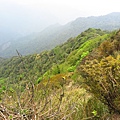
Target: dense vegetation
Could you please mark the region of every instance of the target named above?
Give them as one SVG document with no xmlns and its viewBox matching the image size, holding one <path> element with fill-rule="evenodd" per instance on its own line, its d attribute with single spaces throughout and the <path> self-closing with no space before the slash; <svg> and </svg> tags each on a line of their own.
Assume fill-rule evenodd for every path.
<svg viewBox="0 0 120 120">
<path fill-rule="evenodd" d="M 108 106 L 108 107 L 110 111 L 111 112 L 120 114 L 120 96 L 119 98 L 120 93 L 120 89 L 119 87 L 120 83 L 119 79 L 120 81 L 120 31 L 119 31 L 114 35 L 112 36 L 110 40 L 105 41 L 94 51 L 88 56 L 87 57 L 84 63 L 84 65 L 81 65 L 80 70 L 81 68 L 83 78 L 84 78 L 85 82 L 89 87 L 88 89 L 101 101 Z M 94 56 L 95 55 L 97 56 Z"/>
<path fill-rule="evenodd" d="M 109 32 L 98 29 L 89 28 L 89 29 L 83 32 L 75 38 L 71 38 L 65 43 L 49 51 L 45 51 L 39 54 L 35 54 L 26 56 L 23 56 L 17 51 L 18 56 L 13 57 L 8 59 L 0 59 L 0 94 L 1 92 L 0 100 L 0 119 L 13 120 L 31 120 L 29 119 L 38 120 L 46 120 L 51 119 L 60 120 L 79 120 L 77 119 L 86 120 L 84 119 L 101 120 L 111 119 L 115 120 L 118 119 L 120 113 L 119 104 L 120 99 L 119 94 L 120 63 L 120 31 Z"/>
</svg>

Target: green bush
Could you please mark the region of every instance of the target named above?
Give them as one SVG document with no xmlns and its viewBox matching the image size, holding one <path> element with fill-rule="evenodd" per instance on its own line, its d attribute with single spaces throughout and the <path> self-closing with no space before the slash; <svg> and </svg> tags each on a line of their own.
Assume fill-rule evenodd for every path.
<svg viewBox="0 0 120 120">
<path fill-rule="evenodd" d="M 76 67 L 77 66 L 72 66 L 68 68 L 67 71 L 70 72 L 74 72 L 74 71 Z"/>
<path fill-rule="evenodd" d="M 88 90 L 94 94 L 100 101 L 107 105 L 110 111 L 111 112 L 118 113 L 120 114 L 120 81 L 120 56 L 119 54 L 116 58 L 109 56 L 100 60 L 100 61 L 95 59 L 90 61 L 86 61 L 84 65 L 81 65 L 80 70 L 82 75 L 84 79 L 84 81 L 88 87 Z"/>
</svg>

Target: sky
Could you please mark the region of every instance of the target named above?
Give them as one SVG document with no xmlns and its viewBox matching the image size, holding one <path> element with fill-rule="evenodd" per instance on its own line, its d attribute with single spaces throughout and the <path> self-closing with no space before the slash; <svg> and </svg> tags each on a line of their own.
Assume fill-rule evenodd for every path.
<svg viewBox="0 0 120 120">
<path fill-rule="evenodd" d="M 29 31 L 33 32 L 39 31 L 52 24 L 58 23 L 61 24 L 65 24 L 69 22 L 74 20 L 79 17 L 98 16 L 108 14 L 112 12 L 120 12 L 120 6 L 119 8 L 120 2 L 119 0 L 0 0 L 0 26 L 5 26 L 5 28 L 12 28 L 19 31 L 19 28 L 25 32 L 28 30 Z M 25 25 L 26 27 L 28 29 L 25 29 Z M 29 29 L 32 28 L 31 30 Z"/>
</svg>

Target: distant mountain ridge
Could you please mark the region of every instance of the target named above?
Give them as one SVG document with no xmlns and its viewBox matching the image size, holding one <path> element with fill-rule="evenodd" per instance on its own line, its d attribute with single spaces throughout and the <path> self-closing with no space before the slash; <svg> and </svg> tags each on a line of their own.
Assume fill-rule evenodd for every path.
<svg viewBox="0 0 120 120">
<path fill-rule="evenodd" d="M 17 55 L 16 50 L 16 49 L 23 55 L 25 55 L 35 53 L 40 53 L 41 51 L 50 49 L 54 47 L 67 41 L 70 37 L 74 37 L 76 36 L 85 30 L 89 28 L 99 28 L 103 30 L 115 30 L 120 28 L 120 13 L 118 12 L 114 12 L 116 13 L 111 13 L 103 16 L 99 16 L 95 17 L 94 16 L 88 17 L 82 17 L 78 18 L 75 20 L 65 25 L 61 25 L 57 24 L 49 27 L 42 31 L 43 32 L 33 34 L 19 39 L 13 41 L 9 41 L 9 47 L 8 45 L 7 47 L 8 43 L 0 45 L 0 56 L 3 57 L 9 57 Z M 4 46 L 7 46 L 6 49 L 3 49 Z"/>
</svg>

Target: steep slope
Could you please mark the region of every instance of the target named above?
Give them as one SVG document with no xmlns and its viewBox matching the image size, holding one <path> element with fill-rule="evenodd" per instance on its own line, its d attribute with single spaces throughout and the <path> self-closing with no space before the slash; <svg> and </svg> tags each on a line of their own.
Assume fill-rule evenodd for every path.
<svg viewBox="0 0 120 120">
<path fill-rule="evenodd" d="M 19 75 L 24 73 L 25 76 L 28 76 L 25 74 L 31 74 L 31 76 L 36 76 L 36 78 L 38 78 L 45 73 L 51 68 L 53 69 L 53 74 L 55 74 L 60 71 L 59 70 L 59 68 L 55 66 L 61 64 L 60 69 L 61 72 L 64 71 L 62 72 L 66 71 L 67 73 L 69 67 L 73 67 L 75 68 L 77 64 L 78 61 L 79 63 L 81 59 L 91 51 L 92 51 L 93 48 L 98 46 L 104 39 L 108 37 L 107 34 L 109 32 L 103 31 L 102 31 L 99 29 L 93 29 L 91 28 L 83 32 L 78 36 L 75 38 L 71 38 L 65 43 L 61 45 L 56 47 L 53 49 L 49 51 L 45 51 L 39 54 L 36 54 L 25 56 L 21 58 L 21 56 L 15 57 L 10 58 L 12 59 L 6 59 L 2 65 L 0 67 L 0 76 L 3 77 L 14 76 L 16 80 L 19 76 Z M 25 69 L 22 71 L 29 71 L 28 73 L 20 71 L 18 70 L 22 68 L 23 69 Z M 61 67 L 65 66 L 65 70 Z"/>
<path fill-rule="evenodd" d="M 120 108 L 117 106 L 120 106 L 120 99 L 119 95 L 120 95 L 119 89 L 120 91 L 119 85 L 120 87 L 120 30 L 116 32 L 110 37 L 110 38 L 101 43 L 99 47 L 93 51 L 82 61 L 82 65 L 79 66 L 78 70 L 81 75 L 82 75 L 83 79 L 82 79 L 85 84 L 84 83 L 84 87 L 87 86 L 87 89 L 92 93 L 102 102 L 106 105 L 108 106 L 110 113 L 114 114 L 116 116 L 115 120 L 118 118 L 120 119 Z"/>
<path fill-rule="evenodd" d="M 75 37 L 76 36 L 85 30 L 89 28 L 99 28 L 105 30 L 112 30 L 119 29 L 120 27 L 120 13 L 112 13 L 107 15 L 95 17 L 94 16 L 85 18 L 83 17 L 79 18 L 74 21 L 71 22 L 67 24 L 62 26 L 57 24 L 48 28 L 47 28 L 43 31 L 39 33 L 22 38 L 11 43 L 6 49 L 1 49 L 5 46 L 3 45 L 1 45 L 0 48 L 0 56 L 6 57 L 15 56 L 16 54 L 16 49 L 23 55 L 29 54 L 32 53 L 38 53 L 44 50 L 47 50 L 52 48 L 62 43 L 67 42 L 65 41 L 71 37 Z"/>
</svg>

